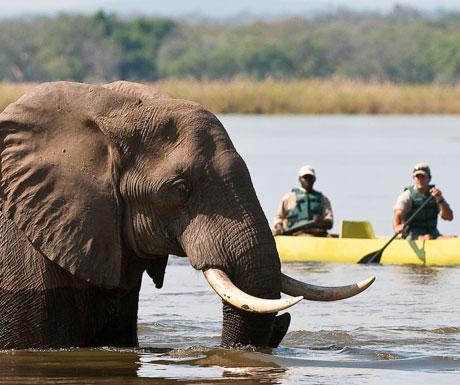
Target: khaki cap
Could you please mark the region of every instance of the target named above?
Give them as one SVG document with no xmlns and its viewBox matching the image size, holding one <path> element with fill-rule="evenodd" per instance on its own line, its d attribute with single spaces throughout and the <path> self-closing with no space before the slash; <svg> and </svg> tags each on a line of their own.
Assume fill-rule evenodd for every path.
<svg viewBox="0 0 460 385">
<path fill-rule="evenodd" d="M 308 165 L 304 165 L 299 169 L 299 173 L 298 173 L 300 177 L 304 176 L 305 175 L 311 175 L 315 177 L 316 177 L 314 168 L 312 166 Z"/>
<path fill-rule="evenodd" d="M 419 163 L 415 165 L 413 171 L 413 176 L 419 175 L 420 174 L 424 174 L 428 176 L 431 176 L 431 172 L 429 167 L 427 164 L 423 163 Z"/>
</svg>

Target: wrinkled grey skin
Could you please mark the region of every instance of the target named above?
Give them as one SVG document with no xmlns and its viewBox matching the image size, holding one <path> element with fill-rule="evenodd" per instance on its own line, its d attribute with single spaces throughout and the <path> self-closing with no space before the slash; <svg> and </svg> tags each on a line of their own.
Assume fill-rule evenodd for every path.
<svg viewBox="0 0 460 385">
<path fill-rule="evenodd" d="M 173 99 L 146 86 L 123 81 L 101 86 L 64 82 L 42 84 L 0 113 L 0 310 L 0 348 L 25 348 L 111 346 L 137 346 L 137 319 L 138 297 L 143 271 L 147 271 L 158 287 L 162 285 L 168 254 L 187 257 L 194 269 L 221 268 L 237 286 L 248 293 L 259 297 L 276 299 L 280 297 L 280 263 L 272 235 L 253 188 L 246 165 L 234 148 L 226 132 L 216 117 L 197 103 Z M 222 345 L 278 346 L 290 323 L 288 314 L 275 320 L 275 314 L 259 315 L 240 311 L 224 303 Z"/>
</svg>

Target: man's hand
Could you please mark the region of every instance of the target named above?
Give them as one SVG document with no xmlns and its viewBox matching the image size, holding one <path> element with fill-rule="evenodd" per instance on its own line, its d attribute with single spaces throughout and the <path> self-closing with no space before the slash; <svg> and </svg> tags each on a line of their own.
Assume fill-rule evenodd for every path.
<svg viewBox="0 0 460 385">
<path fill-rule="evenodd" d="M 285 231 L 284 230 L 283 226 L 279 223 L 275 225 L 275 235 L 283 235 Z"/>
<path fill-rule="evenodd" d="M 323 219 L 322 215 L 316 214 L 313 216 L 313 220 L 317 227 L 322 228 L 328 230 L 332 228 L 332 222 L 328 219 Z"/>
<path fill-rule="evenodd" d="M 322 223 L 323 225 L 323 220 L 321 216 L 319 214 L 315 214 L 313 217 L 313 220 L 315 224 L 321 227 Z"/>
<path fill-rule="evenodd" d="M 435 187 L 434 187 L 430 189 L 430 193 L 437 202 L 440 203 L 443 201 L 443 198 L 441 190 L 440 190 Z"/>
<path fill-rule="evenodd" d="M 397 224 L 399 225 L 394 226 L 394 229 L 395 233 L 400 234 L 404 231 L 404 226 L 401 224 Z"/>
</svg>

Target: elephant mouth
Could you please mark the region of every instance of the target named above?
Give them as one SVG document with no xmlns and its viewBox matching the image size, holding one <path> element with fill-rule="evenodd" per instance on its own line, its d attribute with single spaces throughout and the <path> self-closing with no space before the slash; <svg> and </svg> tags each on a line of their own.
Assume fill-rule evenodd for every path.
<svg viewBox="0 0 460 385">
<path fill-rule="evenodd" d="M 294 297 L 290 298 L 278 299 L 265 299 L 252 296 L 242 291 L 234 285 L 226 273 L 220 269 L 210 268 L 202 272 L 210 285 L 214 290 L 223 300 L 239 309 L 249 312 L 258 313 L 274 313 L 288 308 L 298 303 L 303 299 L 318 301 L 333 301 L 348 298 L 358 294 L 365 290 L 375 281 L 375 277 L 371 277 L 358 283 L 345 286 L 333 287 L 327 287 L 312 285 L 296 280 L 282 273 L 281 274 L 281 292 Z"/>
</svg>

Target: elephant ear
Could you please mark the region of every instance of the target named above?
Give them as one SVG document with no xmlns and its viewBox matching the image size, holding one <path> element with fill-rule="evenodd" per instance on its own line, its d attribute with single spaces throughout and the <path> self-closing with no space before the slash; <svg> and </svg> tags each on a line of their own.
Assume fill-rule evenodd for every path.
<svg viewBox="0 0 460 385">
<path fill-rule="evenodd" d="M 104 116 L 116 113 L 116 109 L 123 105 L 126 113 L 127 101 L 115 93 L 104 88 L 69 82 L 44 83 L 8 107 L 0 115 L 0 208 L 3 214 L 16 224 L 42 254 L 79 278 L 98 286 L 116 287 L 120 280 L 122 257 L 122 249 L 120 229 L 121 211 L 117 190 L 118 172 L 118 152 L 96 123 L 104 120 Z"/>
</svg>

